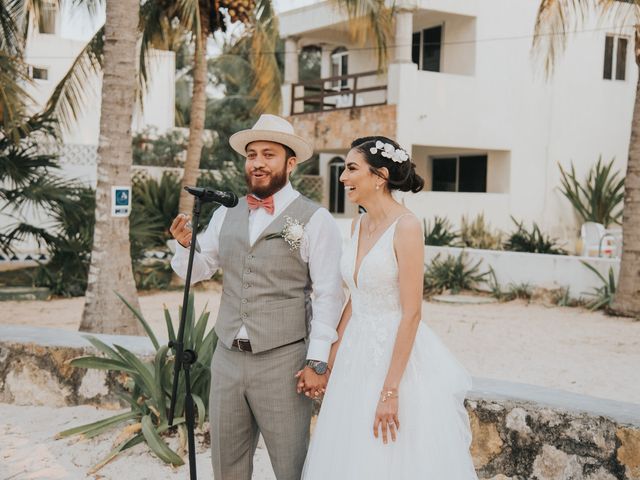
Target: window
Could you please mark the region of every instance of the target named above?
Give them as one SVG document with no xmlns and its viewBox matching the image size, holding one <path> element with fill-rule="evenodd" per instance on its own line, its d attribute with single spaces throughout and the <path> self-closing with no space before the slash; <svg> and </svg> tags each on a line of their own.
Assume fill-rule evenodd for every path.
<svg viewBox="0 0 640 480">
<path fill-rule="evenodd" d="M 39 33 L 46 34 L 56 34 L 56 23 L 57 7 L 55 3 L 50 1 L 44 1 L 41 6 L 40 15 L 38 23 L 38 29 Z"/>
<path fill-rule="evenodd" d="M 334 50 L 331 56 L 331 76 L 335 77 L 348 75 L 348 52 L 345 47 L 340 47 Z M 348 88 L 348 79 L 344 78 L 343 79 L 337 80 L 333 82 L 332 87 L 338 89 Z"/>
<path fill-rule="evenodd" d="M 614 71 L 616 80 L 625 80 L 626 76 L 626 64 L 628 44 L 628 38 L 622 37 L 607 35 L 605 39 L 604 65 L 603 78 L 610 80 L 614 78 Z"/>
<path fill-rule="evenodd" d="M 440 63 L 442 43 L 442 26 L 438 26 L 413 33 L 412 48 L 412 61 L 417 64 L 420 70 L 440 72 Z"/>
<path fill-rule="evenodd" d="M 343 186 L 339 179 L 345 168 L 345 161 L 340 157 L 334 157 L 329 164 L 329 180 L 330 184 L 329 201 L 329 211 L 332 213 L 340 214 L 345 212 L 345 191 Z"/>
<path fill-rule="evenodd" d="M 437 157 L 432 158 L 432 191 L 461 192 L 486 192 L 487 178 L 487 155 L 475 155 L 471 156 Z"/>
<path fill-rule="evenodd" d="M 31 67 L 31 75 L 33 79 L 40 80 L 48 80 L 48 70 L 47 68 L 35 67 Z"/>
</svg>

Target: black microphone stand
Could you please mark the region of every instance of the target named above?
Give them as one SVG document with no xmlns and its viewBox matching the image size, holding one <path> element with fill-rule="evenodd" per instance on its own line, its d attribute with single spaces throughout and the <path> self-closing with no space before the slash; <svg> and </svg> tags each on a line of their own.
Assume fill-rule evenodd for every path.
<svg viewBox="0 0 640 480">
<path fill-rule="evenodd" d="M 194 428 L 195 424 L 194 405 L 191 390 L 190 368 L 197 360 L 197 354 L 193 349 L 184 349 L 184 335 L 189 297 L 192 270 L 196 244 L 196 236 L 202 204 L 200 196 L 195 196 L 194 201 L 192 227 L 192 238 L 189 253 L 188 264 L 179 329 L 176 341 L 169 341 L 169 348 L 174 349 L 175 360 L 171 399 L 167 425 L 173 425 L 180 370 L 184 371 L 186 388 L 185 395 L 185 419 L 188 436 L 188 457 L 191 480 L 197 480 L 196 465 Z"/>
</svg>

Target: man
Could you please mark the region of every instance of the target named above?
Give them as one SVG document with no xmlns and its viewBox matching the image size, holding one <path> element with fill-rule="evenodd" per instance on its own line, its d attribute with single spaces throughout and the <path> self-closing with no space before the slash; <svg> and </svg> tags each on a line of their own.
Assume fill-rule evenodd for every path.
<svg viewBox="0 0 640 480">
<path fill-rule="evenodd" d="M 275 115 L 262 115 L 252 129 L 236 133 L 229 139 L 232 148 L 246 157 L 245 172 L 249 193 L 232 210 L 221 207 L 216 210 L 206 231 L 198 239 L 201 251 L 195 254 L 192 282 L 210 278 L 219 267 L 224 271 L 222 298 L 215 329 L 219 340 L 211 365 L 212 382 L 209 408 L 213 470 L 216 480 L 250 480 L 253 468 L 253 458 L 259 434 L 263 435 L 277 480 L 296 480 L 300 478 L 308 446 L 311 399 L 323 393 L 328 377 L 327 362 L 331 345 L 337 338 L 336 329 L 344 300 L 339 266 L 341 238 L 336 224 L 330 213 L 294 190 L 288 180 L 297 163 L 309 159 L 313 152 L 310 144 L 295 134 L 290 123 Z M 179 244 L 171 265 L 179 276 L 186 276 L 189 246 L 192 238 L 187 215 L 180 215 L 172 223 L 171 232 Z M 302 368 L 302 372 L 298 389 L 295 375 Z"/>
</svg>

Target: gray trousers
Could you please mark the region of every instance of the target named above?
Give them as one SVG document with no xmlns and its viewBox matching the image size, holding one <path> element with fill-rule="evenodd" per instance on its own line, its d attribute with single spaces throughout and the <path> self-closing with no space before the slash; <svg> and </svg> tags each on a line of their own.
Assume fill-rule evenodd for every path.
<svg viewBox="0 0 640 480">
<path fill-rule="evenodd" d="M 295 373 L 304 366 L 307 348 L 306 342 L 300 342 L 257 354 L 227 348 L 219 341 L 212 360 L 211 371 L 212 378 L 209 406 L 210 427 L 213 471 L 215 480 L 250 480 L 253 469 L 253 458 L 260 433 L 262 433 L 277 480 L 300 480 L 309 441 L 309 430 L 312 408 L 311 400 L 296 391 Z"/>
</svg>

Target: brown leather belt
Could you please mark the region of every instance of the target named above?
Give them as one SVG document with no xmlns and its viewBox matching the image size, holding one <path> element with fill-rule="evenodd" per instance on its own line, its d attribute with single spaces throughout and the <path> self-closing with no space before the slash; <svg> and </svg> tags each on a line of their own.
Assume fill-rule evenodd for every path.
<svg viewBox="0 0 640 480">
<path fill-rule="evenodd" d="M 232 343 L 232 347 L 237 349 L 242 352 L 252 352 L 252 347 L 250 341 L 248 340 L 235 339 Z M 298 343 L 304 341 L 304 338 L 291 342 L 281 346 L 279 348 L 290 345 Z"/>
<path fill-rule="evenodd" d="M 243 340 L 235 339 L 232 343 L 232 347 L 236 348 L 242 352 L 252 352 L 252 349 L 251 344 L 249 340 Z"/>
</svg>

